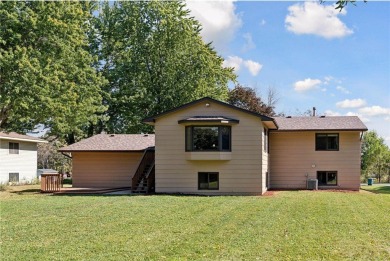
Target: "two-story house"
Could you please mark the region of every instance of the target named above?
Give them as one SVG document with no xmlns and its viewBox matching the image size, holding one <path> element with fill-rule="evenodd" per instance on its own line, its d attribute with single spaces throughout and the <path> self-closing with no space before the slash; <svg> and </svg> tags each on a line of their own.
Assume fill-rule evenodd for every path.
<svg viewBox="0 0 390 261">
<path fill-rule="evenodd" d="M 25 135 L 18 134 L 13 132 L 8 133 L 0 132 L 0 183 L 14 182 L 15 183 L 31 181 L 37 177 L 37 143 L 45 143 L 46 141 L 41 139 Z"/>
<path fill-rule="evenodd" d="M 74 186 L 95 187 L 132 186 L 134 192 L 153 189 L 159 193 L 181 193 L 214 195 L 233 194 L 263 194 L 270 188 L 306 189 L 307 180 L 312 178 L 317 179 L 320 188 L 349 189 L 358 190 L 360 177 L 360 150 L 361 134 L 368 129 L 357 117 L 269 117 L 246 110 L 209 98 L 202 98 L 163 113 L 145 119 L 144 122 L 155 127 L 155 135 L 128 135 L 101 134 L 61 149 L 61 151 L 72 153 Z"/>
</svg>

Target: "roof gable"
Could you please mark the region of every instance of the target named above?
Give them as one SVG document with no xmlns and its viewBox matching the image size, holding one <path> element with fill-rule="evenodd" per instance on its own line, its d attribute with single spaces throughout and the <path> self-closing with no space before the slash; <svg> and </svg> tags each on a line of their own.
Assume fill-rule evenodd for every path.
<svg viewBox="0 0 390 261">
<path fill-rule="evenodd" d="M 147 118 L 143 119 L 143 122 L 148 123 L 154 123 L 157 119 L 165 116 L 171 113 L 185 109 L 203 102 L 213 102 L 231 109 L 243 112 L 259 118 L 263 121 L 270 121 L 275 123 L 273 118 L 244 109 L 229 104 L 218 100 L 213 99 L 209 97 L 206 97 L 199 99 L 185 104 L 167 111 L 161 113 Z"/>
</svg>

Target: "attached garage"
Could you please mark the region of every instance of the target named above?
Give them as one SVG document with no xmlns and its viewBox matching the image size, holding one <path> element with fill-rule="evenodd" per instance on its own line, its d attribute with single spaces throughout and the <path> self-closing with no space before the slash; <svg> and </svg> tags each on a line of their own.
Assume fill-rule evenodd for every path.
<svg viewBox="0 0 390 261">
<path fill-rule="evenodd" d="M 100 134 L 60 149 L 61 152 L 70 153 L 72 157 L 72 179 L 73 187 L 80 188 L 113 188 L 130 187 L 132 183 L 132 178 L 138 167 L 143 156 L 145 150 L 154 146 L 154 135 L 150 134 Z"/>
</svg>

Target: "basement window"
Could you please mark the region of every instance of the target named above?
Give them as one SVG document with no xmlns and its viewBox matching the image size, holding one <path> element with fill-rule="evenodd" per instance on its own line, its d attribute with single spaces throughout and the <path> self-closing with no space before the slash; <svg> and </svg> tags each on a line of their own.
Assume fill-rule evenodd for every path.
<svg viewBox="0 0 390 261">
<path fill-rule="evenodd" d="M 337 171 L 318 171 L 317 173 L 318 185 L 321 186 L 336 186 L 337 184 Z"/>
<path fill-rule="evenodd" d="M 9 173 L 9 182 L 19 182 L 19 173 Z"/>
<path fill-rule="evenodd" d="M 316 151 L 338 151 L 339 149 L 339 135 L 338 133 L 332 134 L 328 133 L 322 134 L 318 134 L 317 132 L 316 137 Z"/>
<path fill-rule="evenodd" d="M 199 172 L 198 175 L 198 190 L 218 190 L 219 188 L 219 173 L 217 172 Z"/>
</svg>

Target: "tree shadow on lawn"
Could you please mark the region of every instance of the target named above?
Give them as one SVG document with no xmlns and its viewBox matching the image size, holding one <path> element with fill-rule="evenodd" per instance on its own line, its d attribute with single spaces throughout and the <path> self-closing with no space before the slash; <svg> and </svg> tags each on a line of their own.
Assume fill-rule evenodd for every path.
<svg viewBox="0 0 390 261">
<path fill-rule="evenodd" d="M 41 190 L 39 189 L 24 189 L 26 190 L 10 191 L 10 193 L 15 194 L 21 195 L 30 194 L 40 194 Z"/>
<path fill-rule="evenodd" d="M 365 191 L 377 194 L 390 194 L 390 186 L 383 186 L 378 185 L 374 186 L 364 186 L 360 188 Z"/>
</svg>

